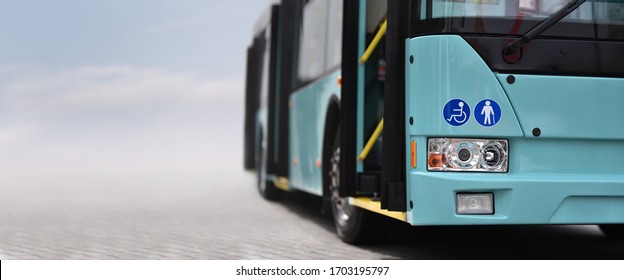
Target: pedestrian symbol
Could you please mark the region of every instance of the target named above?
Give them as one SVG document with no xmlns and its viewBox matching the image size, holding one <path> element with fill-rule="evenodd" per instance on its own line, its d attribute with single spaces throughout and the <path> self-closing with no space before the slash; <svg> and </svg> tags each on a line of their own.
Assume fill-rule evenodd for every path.
<svg viewBox="0 0 624 280">
<path fill-rule="evenodd" d="M 484 99 L 475 106 L 475 110 L 474 115 L 475 115 L 475 119 L 480 125 L 488 127 L 493 126 L 497 124 L 501 117 L 501 110 L 499 105 L 495 101 L 488 99 Z"/>
<path fill-rule="evenodd" d="M 454 126 L 460 126 L 464 124 L 469 120 L 470 116 L 470 108 L 468 104 L 464 101 L 460 99 L 453 99 L 448 101 L 445 106 L 443 110 L 443 116 L 446 122 Z"/>
</svg>

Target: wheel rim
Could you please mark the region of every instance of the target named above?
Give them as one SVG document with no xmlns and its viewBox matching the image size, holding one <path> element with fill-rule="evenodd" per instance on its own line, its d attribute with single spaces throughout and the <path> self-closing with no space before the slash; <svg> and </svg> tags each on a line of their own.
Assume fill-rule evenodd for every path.
<svg viewBox="0 0 624 280">
<path fill-rule="evenodd" d="M 333 152 L 330 161 L 331 163 L 329 172 L 331 196 L 333 213 L 335 221 L 342 227 L 346 225 L 353 213 L 353 207 L 349 203 L 347 198 L 340 197 L 339 193 L 340 183 L 340 148 L 336 147 Z"/>
</svg>

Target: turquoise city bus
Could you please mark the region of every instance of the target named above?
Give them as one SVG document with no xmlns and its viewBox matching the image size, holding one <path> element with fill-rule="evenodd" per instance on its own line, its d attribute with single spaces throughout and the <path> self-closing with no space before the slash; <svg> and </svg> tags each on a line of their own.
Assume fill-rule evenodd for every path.
<svg viewBox="0 0 624 280">
<path fill-rule="evenodd" d="M 301 191 L 322 197 L 322 210 L 333 215 L 338 236 L 347 243 L 374 241 L 391 228 L 384 225 L 389 217 L 417 225 L 598 224 L 608 237 L 624 238 L 624 1 L 506 0 L 285 0 L 273 2 L 256 24 L 247 56 L 244 167 L 256 171 L 258 192 L 266 199 L 276 200 L 286 191 Z"/>
</svg>

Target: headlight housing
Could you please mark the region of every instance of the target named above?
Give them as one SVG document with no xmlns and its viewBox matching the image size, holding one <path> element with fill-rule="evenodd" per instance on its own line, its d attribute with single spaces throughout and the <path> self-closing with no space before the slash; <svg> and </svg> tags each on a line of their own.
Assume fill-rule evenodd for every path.
<svg viewBox="0 0 624 280">
<path fill-rule="evenodd" d="M 500 139 L 470 139 L 448 138 L 428 138 L 428 171 L 463 171 L 504 173 L 508 171 L 508 164 L 509 160 L 508 155 L 508 140 Z"/>
</svg>

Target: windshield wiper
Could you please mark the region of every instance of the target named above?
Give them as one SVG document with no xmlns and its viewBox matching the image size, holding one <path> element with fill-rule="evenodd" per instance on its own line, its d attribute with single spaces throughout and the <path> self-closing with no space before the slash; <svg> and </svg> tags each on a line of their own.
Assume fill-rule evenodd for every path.
<svg viewBox="0 0 624 280">
<path fill-rule="evenodd" d="M 579 0 L 575 1 L 571 1 L 562 8 L 549 16 L 520 37 L 507 45 L 504 50 L 504 56 L 511 56 L 517 52 L 525 45 L 548 29 L 575 10 L 581 5 L 587 1 L 584 0 Z"/>
</svg>

